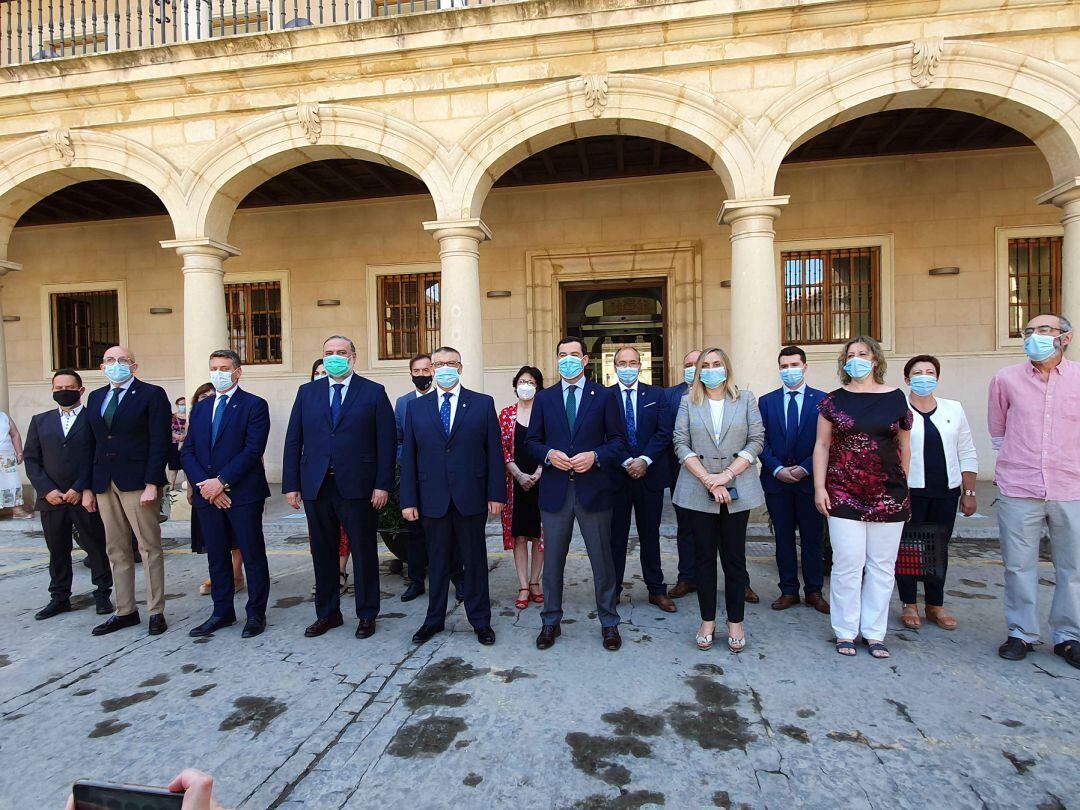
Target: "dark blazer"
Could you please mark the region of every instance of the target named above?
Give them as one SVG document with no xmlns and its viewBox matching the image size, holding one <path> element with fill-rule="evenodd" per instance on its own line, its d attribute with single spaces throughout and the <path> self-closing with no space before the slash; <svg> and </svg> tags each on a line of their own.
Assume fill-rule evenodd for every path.
<svg viewBox="0 0 1080 810">
<path fill-rule="evenodd" d="M 375 489 L 391 492 L 394 488 L 396 452 L 396 434 L 393 411 L 383 386 L 354 373 L 343 401 L 338 425 L 331 423 L 329 377 L 302 384 L 298 390 L 286 434 L 283 459 L 282 493 L 300 491 L 304 500 L 315 500 L 330 468 L 334 469 L 337 488 L 342 497 L 350 499 L 369 499 Z"/>
<path fill-rule="evenodd" d="M 91 487 L 95 443 L 93 433 L 89 427 L 88 414 L 85 406 L 75 420 L 66 438 L 63 433 L 59 411 L 55 408 L 32 417 L 24 446 L 23 454 L 26 473 L 38 496 L 34 507 L 39 510 L 55 510 L 63 507 L 51 505 L 44 496 L 55 489 L 63 493 L 71 489 L 81 492 Z"/>
<path fill-rule="evenodd" d="M 672 436 L 682 397 L 688 393 L 689 387 L 684 381 L 674 386 L 664 389 L 667 396 L 668 418 L 668 428 Z M 666 456 L 668 479 L 666 483 L 667 487 L 674 489 L 681 467 L 679 460 L 676 455 L 672 443 Z"/>
<path fill-rule="evenodd" d="M 394 411 L 394 415 L 397 428 L 397 451 L 399 462 L 401 457 L 404 440 L 404 432 L 407 410 L 411 402 L 417 399 L 415 388 L 402 395 L 395 400 Z M 435 388 L 433 383 L 426 393 L 430 394 Z"/>
<path fill-rule="evenodd" d="M 170 445 L 172 441 L 170 401 L 164 389 L 136 378 L 122 398 L 115 412 L 111 429 L 107 427 L 101 414 L 103 404 L 111 386 L 107 385 L 92 391 L 88 396 L 86 407 L 96 443 L 92 487 L 95 493 L 105 492 L 111 482 L 121 491 L 142 490 L 148 483 L 161 487 L 166 483 L 165 468 Z"/>
<path fill-rule="evenodd" d="M 211 506 L 201 495 L 195 484 L 214 477 L 219 478 L 229 486 L 229 496 L 234 506 L 263 501 L 271 495 L 262 461 L 271 427 L 267 401 L 237 387 L 231 396 L 222 418 L 217 441 L 211 448 L 213 410 L 216 404 L 216 394 L 197 403 L 189 416 L 187 434 L 181 450 L 182 466 L 193 490 L 192 505 L 198 509 Z"/>
<path fill-rule="evenodd" d="M 439 414 L 442 390 L 416 399 L 408 407 L 401 464 L 400 504 L 402 509 L 419 507 L 422 515 L 431 518 L 444 517 L 452 503 L 461 514 L 467 516 L 486 513 L 488 501 L 506 503 L 506 477 L 499 425 L 492 396 L 462 388 L 449 437 L 445 433 Z"/>
<path fill-rule="evenodd" d="M 571 457 L 583 451 L 594 451 L 598 454 L 597 464 L 584 474 L 574 473 L 575 492 L 585 508 L 595 511 L 611 508 L 615 478 L 612 474 L 628 456 L 623 421 L 617 400 L 604 386 L 586 379 L 577 412 L 572 434 L 566 416 L 561 379 L 556 384 L 539 392 L 536 396 L 526 442 L 526 448 L 531 457 L 546 465 L 539 485 L 539 506 L 542 511 L 555 512 L 563 507 L 571 474 L 546 463 L 547 453 L 553 449 L 561 451 Z"/>
<path fill-rule="evenodd" d="M 623 420 L 623 428 L 627 439 L 628 457 L 646 456 L 652 461 L 643 479 L 644 485 L 651 490 L 662 490 L 667 487 L 670 479 L 669 456 L 671 445 L 673 422 L 669 413 L 669 395 L 666 389 L 638 382 L 636 415 L 636 445 L 631 445 L 625 421 L 625 397 L 618 383 L 608 388 L 616 400 Z M 624 480 L 616 477 L 616 485 L 622 485 Z"/>
<path fill-rule="evenodd" d="M 765 440 L 763 449 L 760 455 L 762 488 L 767 493 L 779 493 L 794 487 L 799 493 L 813 494 L 813 450 L 816 439 L 818 404 L 825 395 L 823 391 L 806 386 L 793 455 L 790 459 L 785 456 L 787 437 L 786 425 L 787 415 L 786 388 L 782 387 L 763 395 L 758 403 L 765 429 Z M 810 473 L 796 485 L 785 484 L 774 477 L 773 472 L 777 467 L 791 466 L 793 464 L 801 466 Z"/>
</svg>

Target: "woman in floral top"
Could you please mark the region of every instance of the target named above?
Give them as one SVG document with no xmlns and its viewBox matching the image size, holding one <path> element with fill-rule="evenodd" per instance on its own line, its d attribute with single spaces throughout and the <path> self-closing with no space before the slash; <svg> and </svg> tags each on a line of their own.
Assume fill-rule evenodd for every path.
<svg viewBox="0 0 1080 810">
<path fill-rule="evenodd" d="M 856 654 L 854 640 L 861 633 L 874 658 L 888 658 L 890 654 L 884 643 L 889 601 L 894 587 L 895 565 L 903 527 L 910 514 L 907 474 L 910 458 L 910 433 L 913 418 L 903 392 L 885 384 L 886 361 L 879 344 L 873 338 L 861 336 L 848 341 L 838 359 L 839 373 L 843 385 L 820 401 L 817 437 L 813 458 L 816 507 L 827 517 L 834 564 L 830 579 L 831 620 L 837 639 L 836 652 L 849 657 Z"/>
</svg>

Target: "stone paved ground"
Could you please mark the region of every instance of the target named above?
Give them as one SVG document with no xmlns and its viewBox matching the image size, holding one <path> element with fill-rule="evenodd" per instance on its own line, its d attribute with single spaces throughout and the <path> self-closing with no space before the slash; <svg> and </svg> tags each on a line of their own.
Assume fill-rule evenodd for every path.
<svg viewBox="0 0 1080 810">
<path fill-rule="evenodd" d="M 375 638 L 357 642 L 349 625 L 316 640 L 301 637 L 313 614 L 302 521 L 278 521 L 269 527 L 273 584 L 268 633 L 244 643 L 236 626 L 208 640 L 191 640 L 185 632 L 208 615 L 209 601 L 197 595 L 206 560 L 185 553 L 185 523 L 168 523 L 168 633 L 152 639 L 140 628 L 95 640 L 87 570 L 76 566 L 80 610 L 42 623 L 32 618 L 46 598 L 43 542 L 34 523 L 0 527 L 0 808 L 60 808 L 72 780 L 84 776 L 161 785 L 187 764 L 215 773 L 223 803 L 241 808 L 436 807 L 518 808 L 765 807 L 1058 808 L 1080 804 L 1080 737 L 1075 719 L 1080 698 L 1080 673 L 1048 653 L 1047 644 L 1022 664 L 1000 661 L 993 652 L 1002 639 L 1002 572 L 993 544 L 966 542 L 956 545 L 948 590 L 962 629 L 952 634 L 935 629 L 890 632 L 893 660 L 842 659 L 832 651 L 826 618 L 801 606 L 779 614 L 768 609 L 775 585 L 768 544 L 752 543 L 751 577 L 765 602 L 748 610 L 749 648 L 741 655 L 693 648 L 697 604 L 683 599 L 675 617 L 649 607 L 639 579 L 623 605 L 625 648 L 615 655 L 601 650 L 586 561 L 578 554 L 570 562 L 565 634 L 555 648 L 542 654 L 532 646 L 540 615 L 535 607 L 515 613 L 512 562 L 490 538 L 497 646 L 479 647 L 459 608 L 448 615 L 448 631 L 420 649 L 408 643 L 427 605 L 400 603 L 401 578 L 385 573 L 383 613 Z M 1053 569 L 1043 563 L 1043 610 L 1047 611 Z"/>
</svg>

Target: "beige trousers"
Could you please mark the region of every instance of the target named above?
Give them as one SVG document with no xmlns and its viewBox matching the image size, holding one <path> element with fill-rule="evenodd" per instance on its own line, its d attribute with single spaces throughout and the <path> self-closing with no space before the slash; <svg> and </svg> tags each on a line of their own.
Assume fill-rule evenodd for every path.
<svg viewBox="0 0 1080 810">
<path fill-rule="evenodd" d="M 164 610 L 164 561 L 159 520 L 160 497 L 150 505 L 141 506 L 139 501 L 142 491 L 120 491 L 111 482 L 106 492 L 97 494 L 97 503 L 106 532 L 106 551 L 112 567 L 116 615 L 125 616 L 136 612 L 134 555 L 130 540 L 131 532 L 135 534 L 142 557 L 147 588 L 147 604 L 149 614 L 162 614 Z"/>
</svg>

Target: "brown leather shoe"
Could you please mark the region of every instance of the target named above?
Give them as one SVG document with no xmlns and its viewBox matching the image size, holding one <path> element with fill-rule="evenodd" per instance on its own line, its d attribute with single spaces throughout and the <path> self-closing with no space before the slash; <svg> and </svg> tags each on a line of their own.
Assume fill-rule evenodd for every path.
<svg viewBox="0 0 1080 810">
<path fill-rule="evenodd" d="M 942 629 L 951 631 L 956 629 L 957 625 L 957 620 L 940 606 L 934 606 L 926 605 L 925 612 L 927 620 L 932 622 Z"/>
<path fill-rule="evenodd" d="M 612 651 L 618 651 L 621 647 L 621 638 L 618 627 L 606 627 L 602 629 L 602 643 L 605 650 Z"/>
<path fill-rule="evenodd" d="M 829 604 L 825 599 L 820 592 L 813 592 L 807 594 L 805 598 L 806 605 L 813 608 L 819 612 L 826 615 L 830 613 L 830 608 Z"/>
<path fill-rule="evenodd" d="M 781 594 L 771 605 L 772 609 L 778 611 L 787 609 L 795 605 L 800 603 L 800 597 L 796 594 Z"/>
<path fill-rule="evenodd" d="M 658 594 L 660 595 L 649 595 L 649 603 L 655 605 L 661 610 L 667 613 L 673 613 L 677 612 L 677 607 L 670 597 L 666 595 Z"/>
<path fill-rule="evenodd" d="M 337 612 L 329 617 L 322 619 L 318 619 L 304 630 L 305 637 L 311 638 L 321 636 L 331 629 L 339 627 L 343 625 L 343 618 L 341 613 Z"/>
<path fill-rule="evenodd" d="M 756 604 L 760 602 L 760 598 L 759 597 L 750 586 L 747 586 L 745 590 L 745 601 L 752 604 Z"/>
<path fill-rule="evenodd" d="M 536 639 L 536 647 L 541 650 L 546 650 L 553 646 L 556 640 L 561 634 L 561 625 L 557 623 L 550 625 L 544 625 Z"/>
<path fill-rule="evenodd" d="M 375 619 L 360 619 L 354 636 L 359 639 L 365 639 L 370 637 L 375 633 L 376 627 L 376 623 Z"/>
<path fill-rule="evenodd" d="M 695 593 L 697 589 L 696 585 L 682 581 L 680 581 L 673 587 L 669 589 L 668 596 L 673 599 L 681 598 L 691 593 Z"/>
</svg>

